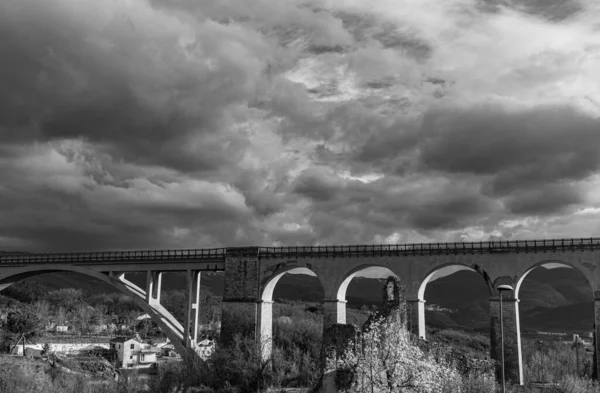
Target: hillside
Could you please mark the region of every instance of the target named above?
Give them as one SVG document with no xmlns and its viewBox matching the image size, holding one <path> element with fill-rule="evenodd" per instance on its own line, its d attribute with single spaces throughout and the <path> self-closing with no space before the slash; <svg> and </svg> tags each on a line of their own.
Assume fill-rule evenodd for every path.
<svg viewBox="0 0 600 393">
<path fill-rule="evenodd" d="M 527 276 L 521 287 L 520 300 L 522 330 L 567 331 L 586 331 L 592 329 L 593 311 L 591 290 L 583 277 L 575 270 L 566 268 L 548 269 L 541 268 L 535 270 Z M 463 270 L 430 282 L 426 288 L 425 297 L 428 305 L 438 305 L 456 312 L 427 312 L 427 324 L 438 328 L 461 327 L 482 331 L 487 331 L 489 324 L 488 290 L 484 282 L 475 272 Z M 285 275 L 276 286 L 274 293 L 274 300 L 284 299 L 318 303 L 323 297 L 323 289 L 317 278 L 304 275 Z M 348 307 L 356 308 L 381 304 L 382 298 L 381 291 L 382 279 L 357 277 L 350 283 L 347 293 Z M 80 288 L 98 293 L 114 291 L 109 285 L 75 273 L 50 273 L 34 278 L 51 290 L 66 287 Z M 224 274 L 211 272 L 202 274 L 201 286 L 218 296 L 222 296 Z M 184 273 L 163 273 L 163 291 L 180 290 L 184 288 L 185 278 Z M 143 287 L 145 278 L 143 273 L 128 275 L 128 279 Z"/>
</svg>

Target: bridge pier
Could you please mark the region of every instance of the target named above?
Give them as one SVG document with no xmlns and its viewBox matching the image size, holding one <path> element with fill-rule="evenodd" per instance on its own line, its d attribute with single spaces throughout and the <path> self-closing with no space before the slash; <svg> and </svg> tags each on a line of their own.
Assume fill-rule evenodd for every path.
<svg viewBox="0 0 600 393">
<path fill-rule="evenodd" d="M 272 354 L 273 340 L 273 301 L 261 300 L 263 301 L 258 302 L 258 322 L 256 330 L 256 335 L 257 345 L 260 352 L 261 359 L 264 361 L 270 360 Z"/>
<path fill-rule="evenodd" d="M 189 270 L 186 273 L 186 302 L 187 304 L 186 315 L 184 323 L 184 339 L 186 348 L 191 348 L 197 344 L 198 324 L 200 300 L 201 278 L 201 272 Z"/>
<path fill-rule="evenodd" d="M 323 300 L 323 331 L 325 331 L 330 327 L 336 324 L 346 324 L 346 309 L 347 301 L 335 299 L 336 300 Z"/>
<path fill-rule="evenodd" d="M 146 284 L 146 301 L 151 305 L 160 304 L 160 298 L 162 282 L 162 272 L 149 270 L 147 271 Z"/>
<path fill-rule="evenodd" d="M 407 329 L 412 333 L 418 336 L 423 339 L 426 339 L 425 309 L 425 300 L 417 299 L 406 299 L 407 311 Z"/>
<path fill-rule="evenodd" d="M 592 378 L 596 380 L 600 379 L 600 315 L 600 296 L 599 298 L 600 292 L 595 291 L 594 294 L 594 310 L 595 314 L 594 321 L 593 342 L 594 348 L 593 363 Z"/>
<path fill-rule="evenodd" d="M 519 311 L 518 304 L 519 300 L 511 296 L 502 299 L 504 342 L 505 376 L 508 383 L 523 385 L 523 373 L 521 347 L 520 330 Z M 490 357 L 498 362 L 498 366 L 496 370 L 498 380 L 501 380 L 501 361 L 502 339 L 500 321 L 500 299 L 498 296 L 490 298 L 490 315 L 491 319 L 490 332 Z"/>
<path fill-rule="evenodd" d="M 257 342 L 260 355 L 263 359 L 270 359 L 270 344 L 263 349 L 263 342 L 270 336 L 272 313 L 272 302 L 262 302 L 259 293 L 259 268 L 258 247 L 251 247 L 247 248 L 228 248 L 225 260 L 225 273 L 224 290 L 222 306 L 221 329 L 220 340 L 223 345 L 229 345 L 237 334 L 247 337 L 254 336 Z"/>
</svg>

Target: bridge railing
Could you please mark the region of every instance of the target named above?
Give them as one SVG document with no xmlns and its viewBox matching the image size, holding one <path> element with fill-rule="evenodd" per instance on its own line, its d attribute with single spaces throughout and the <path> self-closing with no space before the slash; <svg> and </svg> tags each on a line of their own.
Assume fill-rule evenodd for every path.
<svg viewBox="0 0 600 393">
<path fill-rule="evenodd" d="M 319 246 L 279 247 L 259 247 L 258 251 L 263 258 L 276 257 L 335 257 L 360 256 L 415 255 L 485 254 L 500 253 L 535 253 L 544 252 L 600 250 L 600 238 L 573 238 L 569 239 L 516 240 L 501 241 L 426 243 L 365 245 Z"/>
<path fill-rule="evenodd" d="M 215 248 L 213 249 L 190 249 L 168 250 L 115 251 L 76 253 L 50 253 L 38 254 L 32 253 L 6 254 L 0 255 L 0 263 L 62 263 L 85 262 L 132 261 L 199 260 L 212 260 L 226 257 L 226 248 Z"/>
<path fill-rule="evenodd" d="M 257 255 L 263 258 L 271 258 L 282 257 L 293 258 L 381 256 L 397 255 L 408 256 L 464 254 L 523 253 L 557 252 L 600 250 L 600 238 L 586 238 L 526 240 L 438 243 L 392 244 L 368 245 L 303 246 L 273 247 L 259 247 L 167 250 L 123 251 L 76 253 L 49 253 L 43 254 L 13 253 L 0 254 L 0 263 L 57 263 L 127 261 L 149 262 L 154 261 L 199 260 L 224 260 L 228 253 L 250 256 Z"/>
</svg>

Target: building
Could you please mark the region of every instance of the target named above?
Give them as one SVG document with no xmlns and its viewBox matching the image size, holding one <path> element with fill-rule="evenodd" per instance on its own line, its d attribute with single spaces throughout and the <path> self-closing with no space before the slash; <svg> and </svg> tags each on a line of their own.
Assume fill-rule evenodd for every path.
<svg viewBox="0 0 600 393">
<path fill-rule="evenodd" d="M 114 351 L 114 355 L 117 362 L 116 366 L 120 368 L 150 368 L 157 362 L 156 355 L 159 350 L 148 344 L 143 343 L 134 338 L 120 337 L 110 340 L 110 349 Z"/>
<path fill-rule="evenodd" d="M 161 355 L 166 357 L 170 357 L 177 358 L 181 356 L 175 351 L 175 346 L 171 343 L 170 342 L 161 346 L 160 351 L 161 349 Z"/>
</svg>

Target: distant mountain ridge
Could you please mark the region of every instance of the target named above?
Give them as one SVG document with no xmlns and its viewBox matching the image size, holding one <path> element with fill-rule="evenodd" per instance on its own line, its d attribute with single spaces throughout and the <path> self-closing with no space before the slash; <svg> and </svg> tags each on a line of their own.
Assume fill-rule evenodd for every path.
<svg viewBox="0 0 600 393">
<path fill-rule="evenodd" d="M 519 304 L 522 330 L 565 331 L 587 331 L 593 329 L 593 299 L 591 289 L 581 274 L 573 269 L 565 268 L 548 269 L 538 268 L 528 275 L 521 286 Z M 436 312 L 427 312 L 427 323 L 432 326 L 441 328 L 452 327 L 463 327 L 486 332 L 489 328 L 489 294 L 486 284 L 476 272 L 462 270 L 430 282 L 427 286 L 425 294 L 426 305 L 434 304 L 457 311 L 452 313 Z M 293 300 L 309 302 L 320 302 L 324 296 L 323 290 L 318 278 L 304 275 L 291 275 L 287 274 L 279 281 L 274 292 L 274 300 Z M 347 293 L 348 306 L 354 308 L 381 304 L 383 279 L 357 277 L 350 283 Z M 88 277 L 73 273 L 50 273 L 34 278 L 50 289 L 69 287 L 80 288 L 97 292 L 114 292 L 111 286 Z M 207 272 L 202 274 L 201 286 L 208 289 L 217 296 L 223 296 L 224 273 Z M 181 273 L 163 273 L 163 291 L 185 289 L 185 276 Z M 128 279 L 143 287 L 146 274 L 128 274 Z"/>
</svg>

